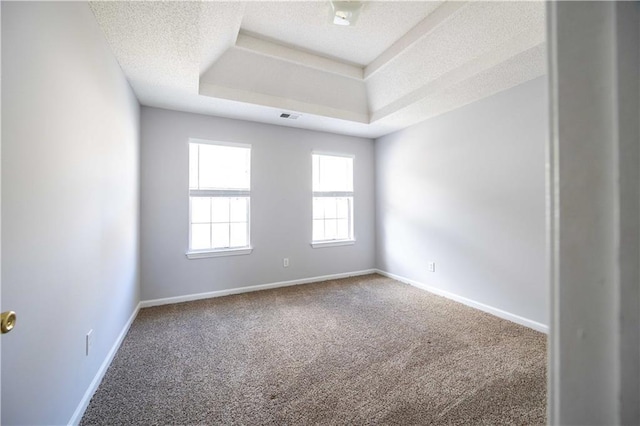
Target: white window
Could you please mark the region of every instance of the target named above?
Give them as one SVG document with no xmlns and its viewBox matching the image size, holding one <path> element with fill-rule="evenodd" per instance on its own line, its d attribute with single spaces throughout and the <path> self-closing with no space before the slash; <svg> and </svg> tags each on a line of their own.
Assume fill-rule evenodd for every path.
<svg viewBox="0 0 640 426">
<path fill-rule="evenodd" d="M 189 258 L 208 257 L 212 256 L 250 253 L 250 167 L 251 145 L 212 142 L 192 139 L 189 144 L 189 216 Z"/>
<path fill-rule="evenodd" d="M 312 246 L 317 247 L 332 245 L 352 244 L 354 240 L 353 199 L 354 195 L 353 188 L 353 157 L 344 155 L 312 153 L 313 220 L 312 233 Z"/>
</svg>

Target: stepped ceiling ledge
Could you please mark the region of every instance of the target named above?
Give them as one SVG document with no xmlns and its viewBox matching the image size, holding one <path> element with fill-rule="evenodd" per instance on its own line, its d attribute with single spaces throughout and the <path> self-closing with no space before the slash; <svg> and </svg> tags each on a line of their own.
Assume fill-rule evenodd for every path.
<svg viewBox="0 0 640 426">
<path fill-rule="evenodd" d="M 135 93 L 142 105 L 366 137 L 378 137 L 409 126 L 546 74 L 545 6 L 543 1 L 504 2 L 492 1 L 365 2 L 354 26 L 340 26 L 330 23 L 330 2 L 90 2 L 91 7 Z"/>
</svg>

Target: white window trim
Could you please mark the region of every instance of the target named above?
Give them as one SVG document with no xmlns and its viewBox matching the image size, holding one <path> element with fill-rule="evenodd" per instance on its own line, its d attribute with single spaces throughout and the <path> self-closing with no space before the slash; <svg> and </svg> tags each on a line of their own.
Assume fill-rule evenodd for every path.
<svg viewBox="0 0 640 426">
<path fill-rule="evenodd" d="M 332 156 L 350 158 L 355 160 L 355 155 L 353 154 L 335 152 L 325 151 L 312 151 L 311 154 L 314 155 L 319 155 Z"/>
<path fill-rule="evenodd" d="M 191 260 L 196 259 L 243 255 L 249 255 L 253 250 L 251 243 L 251 190 L 242 189 L 234 190 L 211 190 L 189 189 L 189 200 L 192 196 L 211 197 L 249 197 L 249 208 L 247 222 L 248 245 L 240 247 L 221 248 L 197 250 L 188 250 L 185 254 L 187 258 Z M 241 143 L 208 140 L 195 138 L 189 138 L 187 146 L 192 143 L 246 148 L 252 152 L 252 145 Z M 189 206 L 188 247 L 191 247 L 192 232 L 191 225 L 191 201 L 189 201 Z"/>
<path fill-rule="evenodd" d="M 356 241 L 355 237 L 354 239 L 340 240 L 329 240 L 313 242 L 313 240 L 310 244 L 314 249 L 319 248 L 332 247 L 341 246 L 354 245 Z"/>
<path fill-rule="evenodd" d="M 253 249 L 250 237 L 251 233 L 250 208 L 251 210 L 250 191 L 201 190 L 190 190 L 190 192 L 196 192 L 195 196 L 214 197 L 245 196 L 249 197 L 249 206 L 247 226 L 248 239 L 249 245 L 240 247 L 219 248 L 213 249 L 189 250 L 185 253 L 188 259 L 197 259 L 215 257 L 242 255 L 246 255 L 251 253 Z M 188 231 L 189 235 L 189 247 L 191 247 L 191 241 L 192 235 L 191 224 L 190 222 Z M 189 221 L 191 218 L 191 201 L 189 201 Z M 189 199 L 193 196 L 189 195 Z"/>
<path fill-rule="evenodd" d="M 194 138 L 189 138 L 188 143 L 206 144 L 210 145 L 227 146 L 232 147 L 247 148 L 251 150 L 252 146 L 251 144 L 231 142 L 220 141 L 216 141 Z"/>
<path fill-rule="evenodd" d="M 347 239 L 319 240 L 317 241 L 312 240 L 310 244 L 313 248 L 320 248 L 342 246 L 351 245 L 355 244 L 356 239 L 355 232 L 355 176 L 352 175 L 353 183 L 352 181 L 353 191 L 312 191 L 312 198 L 329 197 L 327 198 L 338 197 L 348 197 L 352 199 L 350 210 L 349 224 L 351 233 L 351 237 Z M 341 153 L 326 151 L 315 151 L 311 151 L 311 166 L 313 169 L 313 156 L 318 155 L 333 156 L 338 157 L 351 158 L 353 162 L 352 169 L 352 174 L 355 169 L 355 154 Z"/>
<path fill-rule="evenodd" d="M 327 197 L 325 198 L 343 197 L 352 199 L 350 207 L 349 224 L 351 234 L 351 238 L 342 239 L 320 240 L 314 241 L 312 238 L 311 244 L 316 248 L 314 245 L 325 247 L 354 244 L 352 243 L 356 241 L 355 234 L 354 208 L 355 200 L 354 192 L 320 192 L 314 191 L 312 198 L 320 198 Z"/>
<path fill-rule="evenodd" d="M 232 197 L 251 197 L 250 190 L 205 190 L 191 189 L 189 191 L 190 197 Z"/>
<path fill-rule="evenodd" d="M 254 247 L 248 246 L 250 247 L 232 248 L 225 249 L 207 250 L 188 251 L 185 256 L 189 259 L 197 259 L 217 257 L 231 256 L 242 255 L 247 255 L 251 253 Z"/>
</svg>

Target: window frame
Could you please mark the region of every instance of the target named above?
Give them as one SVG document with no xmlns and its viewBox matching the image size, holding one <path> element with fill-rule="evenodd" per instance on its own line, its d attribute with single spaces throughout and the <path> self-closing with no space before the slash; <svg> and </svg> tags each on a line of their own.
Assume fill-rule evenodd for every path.
<svg viewBox="0 0 640 426">
<path fill-rule="evenodd" d="M 355 218 L 355 178 L 356 158 L 355 154 L 323 151 L 312 151 L 310 156 L 311 162 L 311 218 L 312 232 L 310 245 L 314 248 L 319 248 L 352 245 L 356 243 Z M 349 205 L 349 212 L 348 216 L 349 224 L 349 237 L 345 239 L 317 240 L 313 240 L 313 202 L 314 198 L 338 198 L 340 197 L 351 198 Z M 352 159 L 351 177 L 352 181 L 351 183 L 352 191 L 313 191 L 313 169 L 314 165 L 313 159 L 315 155 L 322 156 L 328 156 L 348 158 Z"/>
<path fill-rule="evenodd" d="M 253 249 L 251 242 L 251 166 L 252 144 L 209 140 L 194 138 L 188 138 L 187 148 L 189 152 L 188 157 L 190 162 L 190 150 L 191 144 L 203 144 L 210 145 L 242 148 L 249 149 L 249 186 L 247 190 L 241 189 L 191 189 L 189 180 L 190 176 L 188 179 L 188 240 L 188 249 L 185 256 L 189 259 L 197 259 L 226 256 L 243 255 L 247 255 L 251 253 Z M 196 197 L 210 198 L 217 197 L 225 198 L 240 197 L 247 197 L 247 245 L 239 247 L 192 249 L 192 199 Z"/>
</svg>

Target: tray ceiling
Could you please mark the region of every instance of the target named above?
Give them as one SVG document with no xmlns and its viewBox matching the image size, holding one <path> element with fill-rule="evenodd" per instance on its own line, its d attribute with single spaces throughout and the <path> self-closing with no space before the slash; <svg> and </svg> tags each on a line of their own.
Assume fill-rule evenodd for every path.
<svg viewBox="0 0 640 426">
<path fill-rule="evenodd" d="M 281 2 L 254 2 L 246 4 L 241 26 L 244 31 L 256 34 L 280 43 L 294 46 L 329 57 L 356 64 L 366 66 L 442 3 L 442 1 L 380 2 L 369 2 L 364 4 L 362 14 L 366 18 L 358 21 L 354 27 L 331 25 L 328 20 L 330 7 L 328 1 L 318 2 L 310 1 L 301 3 Z"/>
<path fill-rule="evenodd" d="M 143 105 L 368 137 L 377 137 L 416 123 L 537 77 L 546 73 L 544 2 L 366 2 L 355 27 L 333 26 L 329 20 L 329 2 L 318 2 L 90 2 L 91 7 L 138 98 Z M 296 120 L 280 119 L 281 112 L 294 112 L 302 115 Z"/>
</svg>

